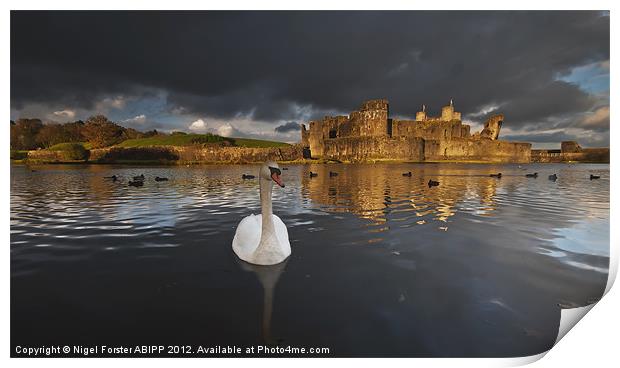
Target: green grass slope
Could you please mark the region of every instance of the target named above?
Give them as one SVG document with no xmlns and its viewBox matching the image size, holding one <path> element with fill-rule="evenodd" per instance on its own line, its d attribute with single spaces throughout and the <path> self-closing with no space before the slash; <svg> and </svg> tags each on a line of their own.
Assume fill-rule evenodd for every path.
<svg viewBox="0 0 620 368">
<path fill-rule="evenodd" d="M 145 138 L 132 139 L 126 140 L 115 146 L 120 147 L 124 147 L 128 148 L 133 147 L 160 146 L 188 146 L 202 144 L 214 144 L 228 142 L 231 146 L 246 147 L 284 147 L 290 145 L 286 143 L 271 141 L 240 138 L 229 138 L 211 134 L 174 134 L 170 135 L 161 135 Z"/>
</svg>

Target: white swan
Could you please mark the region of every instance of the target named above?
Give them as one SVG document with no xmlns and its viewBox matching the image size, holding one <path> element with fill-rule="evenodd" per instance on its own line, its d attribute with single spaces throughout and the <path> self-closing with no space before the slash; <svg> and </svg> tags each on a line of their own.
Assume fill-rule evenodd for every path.
<svg viewBox="0 0 620 368">
<path fill-rule="evenodd" d="M 260 188 L 261 214 L 248 216 L 241 220 L 237 228 L 232 244 L 233 251 L 240 259 L 252 264 L 263 265 L 273 265 L 283 262 L 291 253 L 287 228 L 280 218 L 272 213 L 272 186 L 273 182 L 284 188 L 281 178 L 281 172 L 276 162 L 268 161 L 261 168 L 258 175 Z"/>
</svg>

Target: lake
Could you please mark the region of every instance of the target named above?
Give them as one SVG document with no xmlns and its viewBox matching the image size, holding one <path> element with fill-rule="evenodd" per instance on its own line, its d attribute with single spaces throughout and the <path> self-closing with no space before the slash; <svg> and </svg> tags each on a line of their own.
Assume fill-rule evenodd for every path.
<svg viewBox="0 0 620 368">
<path fill-rule="evenodd" d="M 237 259 L 230 247 L 236 226 L 245 215 L 260 213 L 257 180 L 242 180 L 242 174 L 257 174 L 259 165 L 211 165 L 184 167 L 147 167 L 84 165 L 11 166 L 11 355 L 16 345 L 130 345 L 257 346 L 329 347 L 328 356 L 499 357 L 537 354 L 551 347 L 557 335 L 561 308 L 582 306 L 600 299 L 606 285 L 609 262 L 609 164 L 557 164 L 499 165 L 443 164 L 281 165 L 285 188 L 273 187 L 273 210 L 288 227 L 293 255 L 283 264 L 271 267 L 251 266 Z M 144 187 L 128 187 L 128 179 L 143 173 L 146 178 Z M 154 176 L 169 177 L 169 182 L 155 182 Z M 116 182 L 103 178 L 112 174 L 122 178 Z M 440 182 L 440 186 L 428 187 L 429 178 Z M 558 173 L 557 182 L 547 180 L 551 173 Z M 529 172 L 539 172 L 538 178 L 524 177 Z M 600 180 L 589 180 L 590 174 L 601 175 Z M 501 180 L 488 176 L 501 171 Z M 329 171 L 340 173 L 330 178 Z"/>
</svg>

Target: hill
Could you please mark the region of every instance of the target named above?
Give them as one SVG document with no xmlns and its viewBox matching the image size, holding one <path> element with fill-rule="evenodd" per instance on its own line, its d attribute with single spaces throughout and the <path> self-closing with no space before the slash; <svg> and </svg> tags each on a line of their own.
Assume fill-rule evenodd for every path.
<svg viewBox="0 0 620 368">
<path fill-rule="evenodd" d="M 116 147 L 123 147 L 128 148 L 154 146 L 189 146 L 199 144 L 215 144 L 254 148 L 283 147 L 290 146 L 287 143 L 263 140 L 240 138 L 232 138 L 211 134 L 178 134 L 158 135 L 144 138 L 128 139 L 116 145 Z"/>
</svg>

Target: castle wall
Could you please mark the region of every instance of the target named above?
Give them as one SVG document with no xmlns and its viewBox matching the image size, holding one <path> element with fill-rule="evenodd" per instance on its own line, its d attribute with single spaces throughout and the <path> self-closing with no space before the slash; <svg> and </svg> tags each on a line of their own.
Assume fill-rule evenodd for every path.
<svg viewBox="0 0 620 368">
<path fill-rule="evenodd" d="M 291 161 L 298 160 L 303 158 L 303 147 L 300 145 L 295 145 L 284 147 L 254 148 L 242 147 L 223 147 L 214 145 L 206 147 L 194 146 L 169 146 L 139 147 L 131 148 L 115 147 L 91 150 L 91 154 L 90 161 L 106 162 L 111 163 L 121 160 L 132 160 L 143 159 L 156 160 L 160 159 L 180 163 L 219 163 L 223 162 L 234 163 L 242 163 L 263 162 L 267 160 L 286 161 Z"/>
<path fill-rule="evenodd" d="M 426 139 L 450 139 L 454 137 L 462 137 L 464 132 L 462 123 L 456 120 L 448 121 L 443 121 L 435 119 L 421 122 L 409 120 L 393 120 L 392 127 L 392 135 L 395 137 L 399 136 L 414 137 L 420 137 Z M 469 125 L 466 129 L 467 137 L 469 134 Z"/>
<path fill-rule="evenodd" d="M 435 161 L 452 160 L 500 162 L 511 162 L 526 163 L 530 162 L 531 143 L 527 143 L 513 142 L 483 139 L 485 140 L 475 140 L 457 137 L 450 140 L 426 140 L 424 149 L 425 155 L 425 160 Z"/>
<path fill-rule="evenodd" d="M 308 141 L 310 150 L 312 156 L 322 156 L 324 147 L 323 142 L 323 130 L 320 122 L 316 121 L 311 121 L 309 124 L 309 132 Z"/>
<path fill-rule="evenodd" d="M 561 156 L 563 161 L 591 162 L 592 163 L 610 163 L 610 152 L 609 148 L 580 148 L 580 152 L 574 152 L 568 153 L 562 152 Z"/>
<path fill-rule="evenodd" d="M 466 124 L 462 124 L 461 127 L 461 132 L 460 137 L 466 138 L 471 137 L 470 128 L 470 126 Z"/>
<path fill-rule="evenodd" d="M 564 153 L 578 153 L 582 151 L 582 149 L 579 144 L 575 141 L 564 141 L 562 142 L 561 143 L 561 152 Z"/>
<path fill-rule="evenodd" d="M 579 147 L 579 152 L 571 152 L 574 150 L 570 147 L 563 146 L 568 152 L 555 149 L 556 150 L 547 150 L 543 149 L 535 150 L 531 150 L 531 162 L 544 163 L 552 163 L 567 162 L 571 161 L 575 162 L 610 163 L 610 152 L 609 148 L 583 148 Z"/>
<path fill-rule="evenodd" d="M 213 145 L 204 147 L 198 146 L 172 146 L 128 147 L 110 147 L 90 150 L 88 161 L 98 163 L 111 163 L 127 161 L 159 161 L 163 163 L 220 163 L 224 162 L 231 163 L 242 163 L 263 162 L 267 160 L 288 161 L 303 159 L 303 148 L 300 144 L 283 147 L 250 148 L 246 147 L 225 147 Z M 68 162 L 74 160 L 67 160 L 62 151 L 38 150 L 28 152 L 28 160 L 53 163 L 54 162 Z"/>
<path fill-rule="evenodd" d="M 533 149 L 531 151 L 531 162 L 541 163 L 560 162 L 562 161 L 561 154 L 561 150 Z"/>
<path fill-rule="evenodd" d="M 391 138 L 386 136 L 382 137 L 348 137 L 332 139 L 325 142 L 325 148 L 323 157 L 340 160 L 341 161 L 358 162 L 379 159 L 386 159 L 416 161 L 424 161 L 424 140 L 420 138 L 402 137 Z"/>
<path fill-rule="evenodd" d="M 499 135 L 504 118 L 503 114 L 498 114 L 492 116 L 487 120 L 483 129 L 477 136 L 481 138 L 487 138 L 493 140 L 497 140 L 499 137 Z"/>
</svg>

